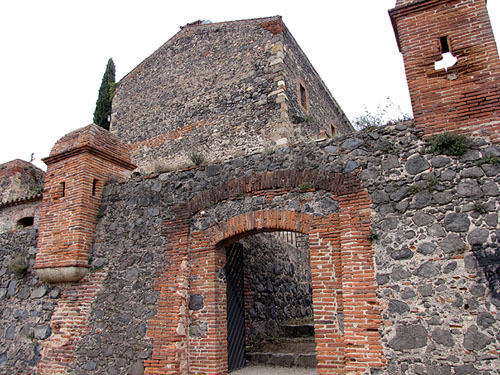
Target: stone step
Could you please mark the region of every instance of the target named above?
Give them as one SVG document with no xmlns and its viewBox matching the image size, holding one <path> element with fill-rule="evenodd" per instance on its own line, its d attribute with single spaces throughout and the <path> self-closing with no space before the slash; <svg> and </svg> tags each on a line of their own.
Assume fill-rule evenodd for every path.
<svg viewBox="0 0 500 375">
<path fill-rule="evenodd" d="M 254 365 L 278 366 L 285 367 L 297 367 L 312 368 L 316 367 L 316 357 L 315 352 L 316 348 L 314 336 L 304 336 L 300 337 L 284 337 L 276 338 L 271 341 L 254 348 L 249 347 L 246 356 L 248 363 Z"/>
<path fill-rule="evenodd" d="M 285 337 L 314 337 L 314 324 L 287 324 L 285 325 L 281 325 L 280 328 L 281 335 Z"/>
<path fill-rule="evenodd" d="M 260 364 L 270 366 L 292 367 L 315 368 L 317 364 L 316 357 L 315 353 L 281 353 L 273 352 L 257 352 L 253 353 L 247 353 L 246 356 L 248 363 L 253 365 Z"/>
</svg>

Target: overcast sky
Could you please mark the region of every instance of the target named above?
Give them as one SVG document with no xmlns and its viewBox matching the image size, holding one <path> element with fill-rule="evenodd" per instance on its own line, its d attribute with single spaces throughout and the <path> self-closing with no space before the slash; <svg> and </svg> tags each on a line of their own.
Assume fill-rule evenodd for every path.
<svg viewBox="0 0 500 375">
<path fill-rule="evenodd" d="M 328 0 L 314 1 L 276 0 L 228 1 L 86 0 L 18 0 L 0 2 L 0 16 L 1 54 L 0 58 L 1 90 L 1 133 L 0 164 L 16 158 L 29 160 L 31 153 L 35 153 L 35 164 L 46 169 L 40 159 L 48 155 L 53 144 L 66 133 L 91 123 L 98 91 L 108 58 L 113 57 L 116 67 L 118 80 L 130 71 L 176 33 L 182 25 L 201 19 L 214 22 L 280 15 L 291 32 L 350 119 L 354 119 L 366 107 L 372 111 L 385 103 L 388 96 L 407 113 L 411 111 L 402 58 L 398 51 L 387 10 L 394 6 L 396 0 L 366 0 L 348 1 Z M 500 32 L 500 0 L 488 0 L 488 7 L 497 39 Z"/>
</svg>

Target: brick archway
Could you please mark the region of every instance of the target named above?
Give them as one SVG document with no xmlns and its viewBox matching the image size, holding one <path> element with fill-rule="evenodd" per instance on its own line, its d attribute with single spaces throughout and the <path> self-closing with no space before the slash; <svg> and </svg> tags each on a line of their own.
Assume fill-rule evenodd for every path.
<svg viewBox="0 0 500 375">
<path fill-rule="evenodd" d="M 200 193 L 187 203 L 176 207 L 176 218 L 164 224 L 163 231 L 166 241 L 166 257 L 168 261 L 158 278 L 156 286 L 160 293 L 158 314 L 149 321 L 148 334 L 154 341 L 153 359 L 145 361 L 145 374 L 227 374 L 227 341 L 225 285 L 217 276 L 225 262 L 225 252 L 221 244 L 251 234 L 266 231 L 295 231 L 309 235 L 318 368 L 318 374 L 345 373 L 362 374 L 372 367 L 381 367 L 384 363 L 378 330 L 381 320 L 376 295 L 374 256 L 368 236 L 370 225 L 370 200 L 368 194 L 355 177 L 332 173 L 320 174 L 315 171 L 300 171 L 289 170 L 265 173 L 223 183 L 219 188 Z M 193 229 L 191 219 L 193 215 L 209 206 L 214 206 L 241 194 L 280 194 L 297 190 L 304 180 L 310 181 L 309 190 L 331 191 L 339 205 L 338 211 L 332 214 L 316 216 L 279 207 L 265 208 L 240 213 L 202 230 Z M 203 296 L 203 306 L 194 310 L 189 309 L 189 295 Z M 344 313 L 344 329 L 341 333 L 337 313 Z M 189 335 L 190 326 L 196 329 L 197 335 Z"/>
</svg>

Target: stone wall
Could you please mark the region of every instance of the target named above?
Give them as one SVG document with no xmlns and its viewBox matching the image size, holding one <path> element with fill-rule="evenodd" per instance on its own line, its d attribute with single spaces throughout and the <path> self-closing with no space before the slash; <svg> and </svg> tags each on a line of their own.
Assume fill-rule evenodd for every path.
<svg viewBox="0 0 500 375">
<path fill-rule="evenodd" d="M 380 330 L 391 373 L 403 372 L 420 374 L 429 371 L 446 371 L 453 368 L 457 371 L 484 371 L 498 367 L 498 360 L 492 353 L 499 350 L 498 285 L 498 205 L 500 168 L 498 161 L 500 150 L 479 139 L 472 140 L 468 152 L 459 157 L 443 155 L 429 150 L 429 146 L 417 135 L 410 124 L 400 124 L 325 141 L 281 148 L 272 154 L 256 154 L 224 163 L 173 173 L 165 173 L 151 179 L 135 179 L 125 185 L 112 186 L 114 201 L 122 210 L 113 210 L 102 219 L 110 225 L 118 225 L 120 236 L 142 238 L 136 220 L 119 219 L 120 225 L 116 222 L 119 214 L 131 215 L 135 210 L 127 209 L 129 203 L 144 205 L 137 216 L 144 220 L 147 212 L 159 215 L 158 220 L 169 220 L 175 216 L 172 208 L 175 203 L 191 199 L 196 193 L 233 178 L 254 173 L 269 173 L 284 168 L 357 173 L 370 193 L 373 203 L 373 244 L 376 254 L 378 293 L 384 320 Z M 272 204 L 263 196 L 243 197 L 205 210 L 193 218 L 193 230 L 206 228 L 236 213 L 275 205 L 313 212 L 334 202 L 303 198 L 312 192 L 300 191 L 280 199 L 271 199 Z"/>
<path fill-rule="evenodd" d="M 189 155 L 194 152 L 201 154 L 211 161 L 236 154 L 261 149 L 266 142 L 265 129 L 277 114 L 277 104 L 268 96 L 276 87 L 274 80 L 275 73 L 270 65 L 271 47 L 277 37 L 261 27 L 261 19 L 245 22 L 234 22 L 187 26 L 119 82 L 113 102 L 111 131 L 116 133 L 123 140 L 133 145 L 132 160 L 146 169 L 152 170 L 156 160 L 164 161 L 168 168 L 190 163 Z"/>
<path fill-rule="evenodd" d="M 0 233 L 11 231 L 18 229 L 18 220 L 28 217 L 33 217 L 33 227 L 38 229 L 39 221 L 39 217 L 41 205 L 41 195 L 34 198 L 25 200 L 20 202 L 12 202 L 9 204 L 0 205 Z"/>
<path fill-rule="evenodd" d="M 246 306 L 245 317 L 247 326 L 246 337 L 247 342 L 252 342 L 279 334 L 279 324 L 309 317 L 312 318 L 312 289 L 309 250 L 308 246 L 297 248 L 275 234 L 271 233 L 264 233 L 247 237 L 239 241 L 244 247 L 245 302 Z"/>
<path fill-rule="evenodd" d="M 288 116 L 296 131 L 298 139 L 317 139 L 321 136 L 351 133 L 353 130 L 351 124 L 331 93 L 294 39 L 290 32 L 287 31 L 283 33 L 283 43 L 285 47 L 284 68 L 283 74 L 285 78 L 288 110 Z M 301 103 L 299 85 L 302 85 L 306 91 L 307 106 L 305 108 Z M 334 133 L 332 134 L 332 128 L 334 129 Z"/>
<path fill-rule="evenodd" d="M 379 140 L 382 154 L 380 158 L 368 159 L 360 175 L 371 194 L 376 214 L 373 219 L 374 247 L 376 251 L 378 294 L 384 305 L 382 333 L 384 348 L 390 364 L 387 373 L 446 374 L 477 374 L 498 369 L 499 329 L 500 290 L 498 282 L 500 265 L 499 250 L 500 234 L 498 218 L 499 203 L 500 150 L 479 139 L 472 140 L 469 148 L 460 158 L 429 152 L 429 147 L 403 126 L 397 125 L 400 132 L 397 137 L 390 135 L 388 128 L 377 133 L 367 133 Z"/>
<path fill-rule="evenodd" d="M 448 156 L 431 149 L 415 132 L 411 124 L 400 124 L 317 142 L 304 143 L 278 149 L 275 153 L 254 154 L 222 163 L 157 175 L 141 176 L 135 175 L 125 183 L 110 184 L 104 188 L 88 280 L 63 288 L 53 315 L 69 314 L 68 303 L 92 292 L 87 299 L 81 298 L 78 305 L 82 315 L 82 326 L 73 334 L 75 349 L 69 358 L 71 373 L 142 373 L 143 369 L 159 361 L 154 351 L 162 342 L 165 332 L 178 332 L 180 338 L 192 318 L 203 314 L 203 310 L 187 310 L 189 297 L 183 290 L 172 290 L 172 302 L 159 306 L 160 296 L 165 292 L 165 274 L 180 278 L 182 272 L 189 272 L 188 284 L 199 283 L 199 275 L 178 257 L 184 250 L 184 242 L 166 236 L 178 215 L 193 215 L 186 226 L 177 227 L 186 235 L 200 233 L 233 217 L 259 211 L 279 209 L 315 217 L 336 214 L 339 206 L 332 195 L 321 188 L 322 177 L 330 173 L 356 174 L 370 195 L 373 205 L 364 209 L 372 221 L 371 237 L 378 286 L 369 286 L 364 292 L 376 289 L 382 319 L 373 335 L 379 334 L 387 367 L 381 373 L 396 374 L 461 374 L 494 373 L 500 366 L 497 354 L 500 350 L 499 245 L 500 231 L 498 222 L 500 173 L 500 150 L 480 139 L 473 139 L 463 156 Z M 44 287 L 41 300 L 31 295 L 39 287 L 35 279 L 14 280 L 5 269 L 5 257 L 2 272 L 3 311 L 42 311 L 42 318 L 35 312 L 33 327 L 46 325 L 53 305 L 50 288 Z M 45 340 L 20 340 L 26 347 L 34 351 L 35 343 L 41 343 L 46 367 L 52 359 L 57 339 L 63 332 L 53 319 L 51 323 L 52 334 Z M 160 317 L 174 306 L 187 315 L 179 326 L 167 320 L 167 326 L 160 326 Z M 13 314 L 3 313 L 4 327 L 16 326 L 15 333 L 22 331 Z M 290 189 L 280 178 L 302 181 Z M 203 193 L 207 204 L 197 211 L 199 195 Z M 276 181 L 275 189 L 258 189 L 270 181 Z M 335 264 L 335 273 L 341 273 L 348 265 Z M 203 264 L 209 260 L 200 255 L 198 268 L 207 269 Z M 201 334 L 214 327 L 198 324 Z M 241 193 L 229 195 L 230 187 L 243 189 Z M 183 352 L 181 339 L 172 350 Z M 214 302 L 208 298 L 201 302 L 206 305 Z M 338 258 L 327 258 L 331 265 Z M 15 361 L 7 353 L 6 361 Z M 324 246 L 316 243 L 315 250 Z"/>
<path fill-rule="evenodd" d="M 144 359 L 151 358 L 152 348 L 152 339 L 146 336 L 148 320 L 158 312 L 158 292 L 155 287 L 154 279 L 157 274 L 170 260 L 164 258 L 164 240 L 159 233 L 163 215 L 160 215 L 168 201 L 160 201 L 158 192 L 159 181 L 151 180 L 134 180 L 127 184 L 108 185 L 104 188 L 95 240 L 91 254 L 91 273 L 104 272 L 104 281 L 93 304 L 93 308 L 87 323 L 88 334 L 79 342 L 74 361 L 71 365 L 70 374 L 142 374 L 144 369 L 143 364 Z"/>
<path fill-rule="evenodd" d="M 36 251 L 37 231 L 32 228 L 27 228 L 16 232 L 4 233 L 0 234 L 0 370 L 1 374 L 35 374 L 34 369 L 40 360 L 41 343 L 51 335 L 50 323 L 53 311 L 60 295 L 60 288 L 40 284 L 32 269 Z M 26 274 L 22 276 L 12 273 L 9 264 L 18 257 L 22 257 L 27 267 Z"/>
</svg>

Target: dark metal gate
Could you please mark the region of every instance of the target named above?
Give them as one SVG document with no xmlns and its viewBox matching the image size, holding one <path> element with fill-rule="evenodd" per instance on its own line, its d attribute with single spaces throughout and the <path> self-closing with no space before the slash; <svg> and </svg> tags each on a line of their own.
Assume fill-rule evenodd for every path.
<svg viewBox="0 0 500 375">
<path fill-rule="evenodd" d="M 243 266 L 243 245 L 236 243 L 231 245 L 227 249 L 226 260 L 227 300 L 227 319 L 228 341 L 228 371 L 236 370 L 245 366 L 245 332 L 244 309 L 244 289 Z"/>
</svg>

